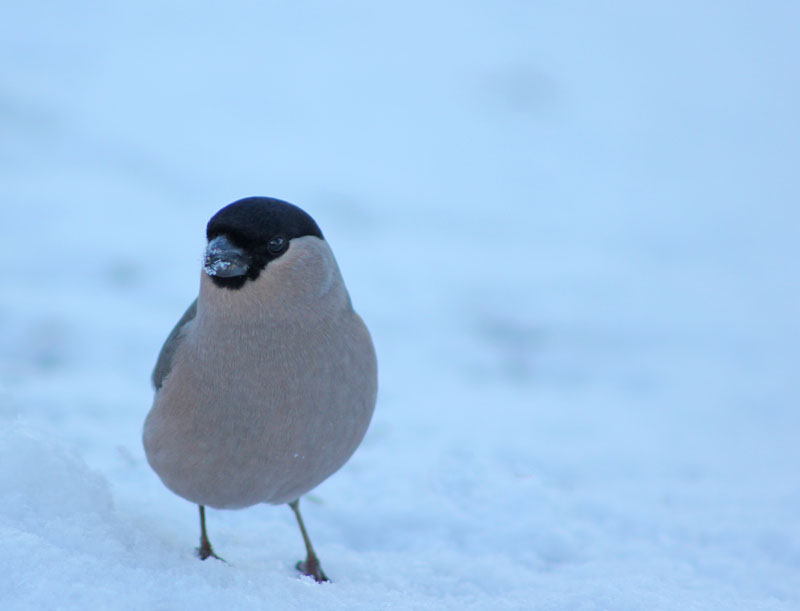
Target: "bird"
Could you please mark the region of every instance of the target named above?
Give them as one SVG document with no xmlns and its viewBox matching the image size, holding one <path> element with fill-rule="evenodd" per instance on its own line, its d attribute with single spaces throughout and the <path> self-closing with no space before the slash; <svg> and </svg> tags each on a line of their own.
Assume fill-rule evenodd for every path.
<svg viewBox="0 0 800 611">
<path fill-rule="evenodd" d="M 200 559 L 217 558 L 206 531 L 205 508 L 238 509 L 260 504 L 289 505 L 296 518 L 306 550 L 306 559 L 297 563 L 297 570 L 319 582 L 328 581 L 312 545 L 300 513 L 299 499 L 343 466 L 359 446 L 370 424 L 377 398 L 377 359 L 370 333 L 353 306 L 334 255 L 315 220 L 301 208 L 282 200 L 268 197 L 246 197 L 224 207 L 211 218 L 206 227 L 207 240 L 198 294 L 166 339 L 151 376 L 155 396 L 143 428 L 143 444 L 149 464 L 169 490 L 199 506 L 200 545 L 195 552 Z"/>
</svg>

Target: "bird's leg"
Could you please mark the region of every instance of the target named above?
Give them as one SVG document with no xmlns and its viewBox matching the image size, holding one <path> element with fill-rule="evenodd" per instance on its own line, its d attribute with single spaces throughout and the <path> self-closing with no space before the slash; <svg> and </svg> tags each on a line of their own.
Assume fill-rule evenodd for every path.
<svg viewBox="0 0 800 611">
<path fill-rule="evenodd" d="M 296 569 L 305 575 L 313 577 L 317 583 L 328 582 L 329 580 L 322 570 L 319 560 L 314 551 L 309 537 L 299 511 L 299 499 L 289 503 L 290 508 L 292 509 L 297 519 L 305 545 L 307 554 L 305 561 L 299 561 L 296 566 Z"/>
<path fill-rule="evenodd" d="M 203 505 L 199 505 L 200 523 L 201 530 L 200 547 L 195 550 L 197 555 L 201 560 L 205 560 L 210 557 L 213 557 L 224 562 L 226 562 L 214 552 L 207 535 L 205 521 L 205 509 Z"/>
</svg>

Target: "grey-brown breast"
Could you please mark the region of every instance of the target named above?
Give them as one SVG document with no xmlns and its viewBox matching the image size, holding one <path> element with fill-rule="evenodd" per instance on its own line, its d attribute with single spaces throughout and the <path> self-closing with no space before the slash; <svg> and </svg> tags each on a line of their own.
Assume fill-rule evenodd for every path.
<svg viewBox="0 0 800 611">
<path fill-rule="evenodd" d="M 145 425 L 144 440 L 149 462 L 171 490 L 194 502 L 220 508 L 244 507 L 258 502 L 281 503 L 293 500 L 323 481 L 346 462 L 363 438 L 373 412 L 377 390 L 377 366 L 371 338 L 359 316 L 354 312 L 335 261 L 325 241 L 309 235 L 294 241 L 287 255 L 269 265 L 259 278 L 236 291 L 221 290 L 203 274 L 199 301 L 187 311 L 165 344 L 154 374 L 156 398 Z"/>
</svg>

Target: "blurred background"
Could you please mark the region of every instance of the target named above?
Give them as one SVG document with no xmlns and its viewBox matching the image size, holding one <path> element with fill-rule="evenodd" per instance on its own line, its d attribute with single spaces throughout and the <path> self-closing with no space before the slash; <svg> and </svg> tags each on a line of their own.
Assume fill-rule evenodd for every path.
<svg viewBox="0 0 800 611">
<path fill-rule="evenodd" d="M 798 393 L 800 221 L 800 5 L 787 2 L 467 2 L 125 3 L 76 1 L 5 4 L 0 11 L 0 235 L 6 265 L 0 296 L 0 540 L 13 541 L 17 552 L 0 560 L 13 585 L 0 596 L 5 608 L 65 607 L 181 608 L 194 602 L 255 609 L 269 598 L 277 608 L 644 608 L 797 609 L 800 605 L 800 468 Z M 355 305 L 373 332 L 379 356 L 381 393 L 372 429 L 352 462 L 315 492 L 306 519 L 334 587 L 312 589 L 291 574 L 301 548 L 289 511 L 268 508 L 210 515 L 211 541 L 236 570 L 194 562 L 195 509 L 166 490 L 145 464 L 140 427 L 152 400 L 149 375 L 162 341 L 197 292 L 206 221 L 219 207 L 248 195 L 276 196 L 301 206 L 316 218 L 336 254 Z"/>
</svg>

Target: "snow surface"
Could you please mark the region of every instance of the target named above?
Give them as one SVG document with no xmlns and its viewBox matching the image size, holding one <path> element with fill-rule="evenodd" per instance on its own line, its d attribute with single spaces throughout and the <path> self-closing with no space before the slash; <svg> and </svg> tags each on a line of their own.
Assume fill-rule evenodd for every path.
<svg viewBox="0 0 800 611">
<path fill-rule="evenodd" d="M 97 3 L 5 2 L 0 10 L 0 234 L 4 266 L 0 307 L 0 609 L 800 609 L 800 413 L 798 409 L 800 133 L 800 4 L 789 2 L 495 2 Z M 196 561 L 197 508 L 167 491 L 145 462 L 139 432 L 152 397 L 148 378 L 162 341 L 197 292 L 207 219 L 225 203 L 255 194 L 280 197 L 306 208 L 319 222 L 338 258 L 355 304 L 374 334 L 380 361 L 380 402 L 367 439 L 348 465 L 304 500 L 306 522 L 332 584 L 318 585 L 295 574 L 302 541 L 287 507 L 209 513 L 210 540 L 230 564 Z"/>
</svg>

